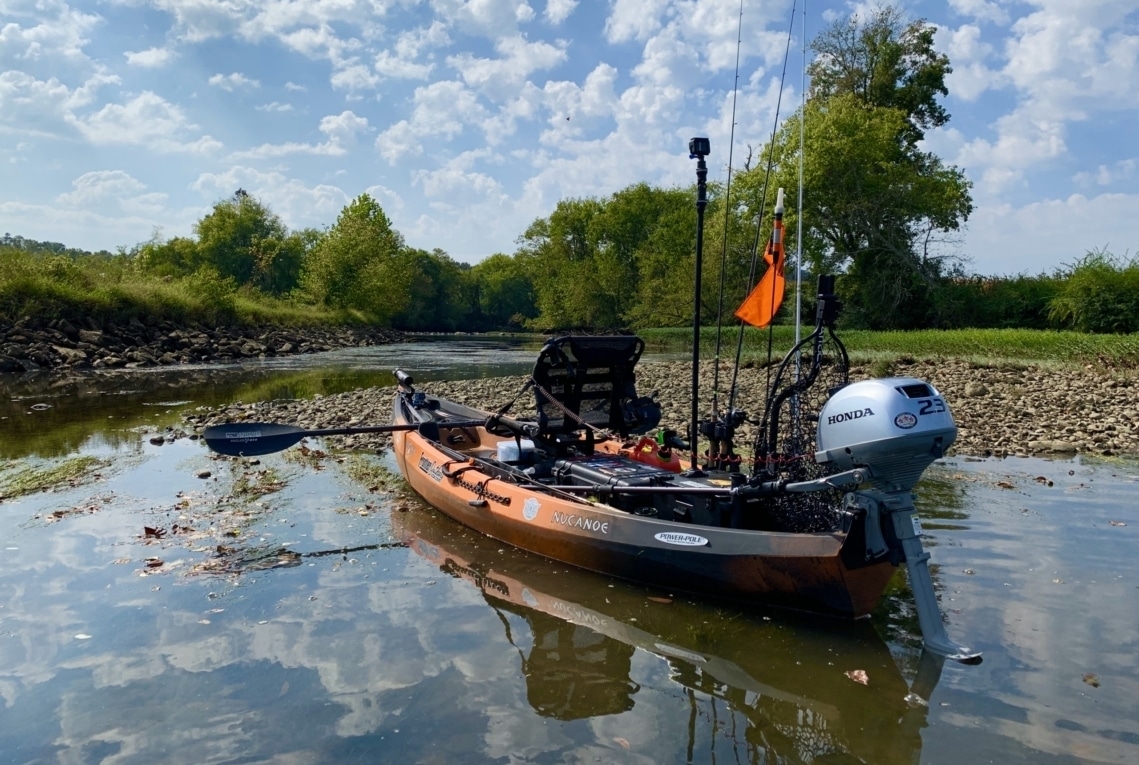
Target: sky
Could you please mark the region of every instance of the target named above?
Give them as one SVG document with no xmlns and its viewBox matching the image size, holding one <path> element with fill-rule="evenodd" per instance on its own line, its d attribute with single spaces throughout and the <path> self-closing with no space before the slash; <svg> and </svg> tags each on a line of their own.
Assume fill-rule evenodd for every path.
<svg viewBox="0 0 1139 765">
<path fill-rule="evenodd" d="M 696 175 L 686 147 L 692 136 L 710 137 L 709 179 L 723 182 L 773 130 L 792 11 L 792 0 L 316 0 L 0 0 L 0 232 L 91 250 L 128 248 L 155 237 L 192 236 L 195 222 L 240 187 L 264 202 L 292 229 L 330 227 L 344 206 L 363 192 L 376 198 L 408 244 L 473 264 L 496 252 L 513 253 L 528 224 L 551 213 L 561 199 L 607 196 L 629 185 L 690 186 Z M 937 28 L 936 47 L 950 58 L 948 124 L 927 133 L 924 147 L 962 169 L 971 182 L 975 210 L 948 253 L 963 258 L 972 272 L 987 275 L 1051 273 L 1100 248 L 1125 257 L 1139 254 L 1139 8 L 1134 0 L 901 0 L 897 4 L 910 19 L 925 19 Z M 873 6 L 829 0 L 808 0 L 795 6 L 791 59 L 782 92 L 781 120 L 799 106 L 802 90 L 802 33 L 810 39 L 832 21 Z"/>
</svg>

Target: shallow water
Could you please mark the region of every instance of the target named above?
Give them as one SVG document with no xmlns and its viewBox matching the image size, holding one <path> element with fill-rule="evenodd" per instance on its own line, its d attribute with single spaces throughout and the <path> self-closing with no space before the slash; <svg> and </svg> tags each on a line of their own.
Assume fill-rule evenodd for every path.
<svg viewBox="0 0 1139 765">
<path fill-rule="evenodd" d="M 34 454 L 37 465 L 84 453 L 104 460 L 95 477 L 75 485 L 0 503 L 0 762 L 217 763 L 230 762 L 600 762 L 1133 763 L 1139 761 L 1139 595 L 1135 464 L 1074 461 L 948 459 L 933 467 L 919 488 L 918 504 L 951 637 L 985 651 L 981 666 L 939 665 L 922 657 L 903 576 L 872 620 L 851 624 L 778 612 L 745 612 L 566 569 L 470 534 L 401 492 L 386 455 L 342 460 L 290 450 L 254 465 L 214 459 L 196 440 L 152 445 L 145 433 L 204 393 L 177 398 L 155 389 L 127 396 L 171 404 L 135 420 L 124 412 L 98 424 L 98 404 L 118 397 L 100 392 L 75 405 L 67 395 L 41 399 L 74 413 L 90 432 L 63 452 Z M 13 438 L 10 421 L 0 421 L 0 440 Z"/>
</svg>

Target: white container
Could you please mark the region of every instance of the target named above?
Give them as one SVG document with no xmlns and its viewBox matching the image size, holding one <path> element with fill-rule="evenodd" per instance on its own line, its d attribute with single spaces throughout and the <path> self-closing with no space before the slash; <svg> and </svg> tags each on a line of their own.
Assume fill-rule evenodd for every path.
<svg viewBox="0 0 1139 765">
<path fill-rule="evenodd" d="M 529 439 L 521 439 L 520 442 L 510 439 L 499 443 L 497 454 L 497 459 L 502 462 L 519 462 L 529 458 L 532 454 L 535 446 L 533 441 Z"/>
</svg>

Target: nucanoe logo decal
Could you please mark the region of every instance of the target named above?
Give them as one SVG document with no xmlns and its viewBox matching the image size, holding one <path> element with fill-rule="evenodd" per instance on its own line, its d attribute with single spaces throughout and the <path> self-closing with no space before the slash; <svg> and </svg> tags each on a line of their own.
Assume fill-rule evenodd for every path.
<svg viewBox="0 0 1139 765">
<path fill-rule="evenodd" d="M 575 514 L 569 514 L 559 511 L 555 511 L 551 517 L 551 522 L 570 527 L 575 527 L 587 531 L 598 532 L 602 534 L 609 534 L 609 522 L 598 520 Z"/>
</svg>

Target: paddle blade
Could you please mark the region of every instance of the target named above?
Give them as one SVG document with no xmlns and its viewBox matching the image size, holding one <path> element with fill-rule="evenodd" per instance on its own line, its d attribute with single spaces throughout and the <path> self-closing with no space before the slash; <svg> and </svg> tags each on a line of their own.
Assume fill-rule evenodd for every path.
<svg viewBox="0 0 1139 765">
<path fill-rule="evenodd" d="M 255 456 L 279 452 L 297 443 L 306 436 L 306 431 L 296 426 L 273 423 L 227 423 L 206 428 L 202 437 L 210 449 L 220 454 L 231 456 Z"/>
</svg>

